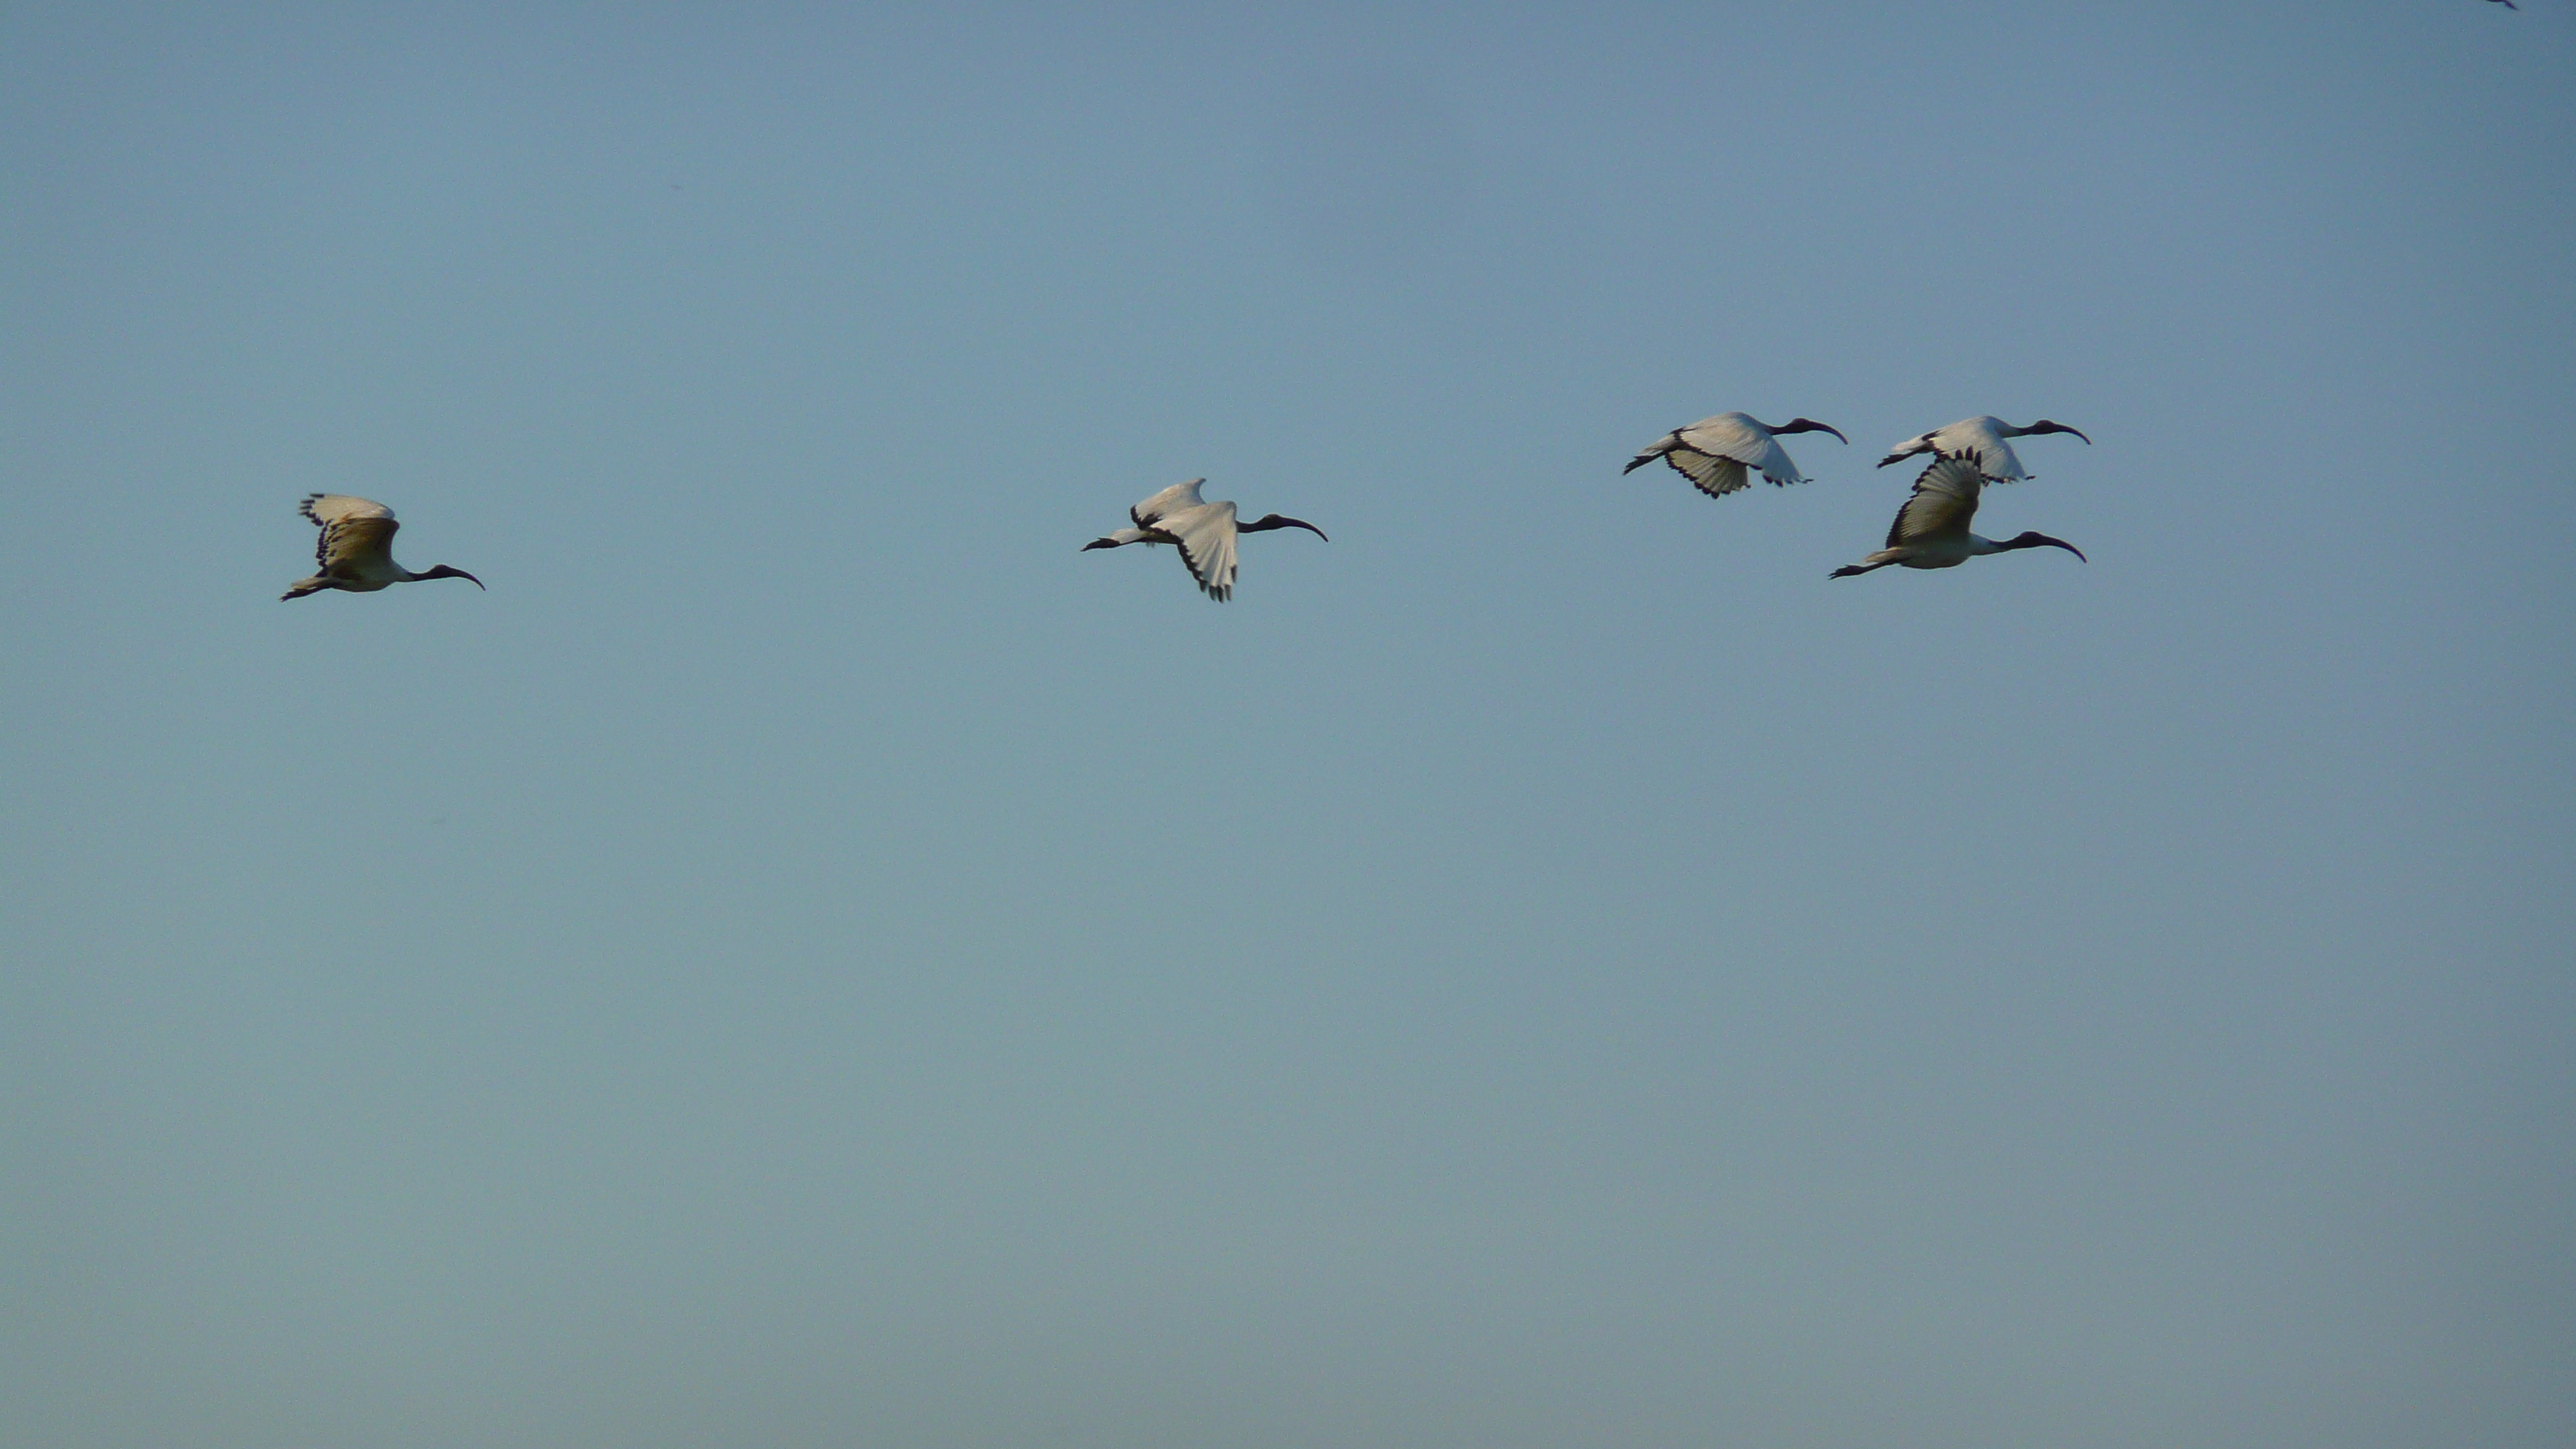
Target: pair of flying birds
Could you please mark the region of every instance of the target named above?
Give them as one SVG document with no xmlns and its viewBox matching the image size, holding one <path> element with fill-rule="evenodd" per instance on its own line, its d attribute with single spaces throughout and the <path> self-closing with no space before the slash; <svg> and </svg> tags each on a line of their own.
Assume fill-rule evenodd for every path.
<svg viewBox="0 0 2576 1449">
<path fill-rule="evenodd" d="M 1892 565 L 1923 569 L 1951 567 L 1978 555 L 2047 545 L 2084 556 L 2067 542 L 2030 531 L 2000 543 L 1969 532 L 1983 484 L 2027 478 L 2008 439 L 2041 434 L 2082 432 L 2047 420 L 2019 428 L 1987 415 L 1965 420 L 1899 443 L 1879 465 L 1926 452 L 1935 457 L 1900 510 L 1883 549 L 1831 574 L 1841 578 Z M 1084 544 L 1084 551 L 1136 544 L 1172 544 L 1201 590 L 1217 601 L 1230 598 L 1236 574 L 1239 535 L 1297 527 L 1326 537 L 1314 524 L 1273 513 L 1251 523 L 1238 523 L 1235 503 L 1203 501 L 1199 478 L 1163 490 L 1130 509 L 1133 525 Z M 399 525 L 387 506 L 353 496 L 316 493 L 303 500 L 301 514 L 317 526 L 317 573 L 294 583 L 282 598 L 291 600 L 326 590 L 370 593 L 401 582 L 460 577 L 483 587 L 474 575 L 443 564 L 415 574 L 394 562 L 390 545 Z M 1779 435 L 1821 431 L 1849 441 L 1828 425 L 1800 417 L 1776 428 L 1732 411 L 1675 430 L 1633 458 L 1627 472 L 1660 458 L 1713 498 L 1747 488 L 1754 471 L 1776 486 L 1805 481 L 1777 440 Z"/>
<path fill-rule="evenodd" d="M 1084 548 L 1113 548 L 1133 543 L 1174 544 L 1193 577 L 1212 599 L 1229 599 L 1237 569 L 1237 536 L 1291 527 L 1323 534 L 1315 525 L 1275 514 L 1240 525 L 1232 501 L 1205 502 L 1198 491 L 1205 479 L 1195 479 L 1164 490 L 1129 510 L 1135 526 L 1104 536 Z M 484 587 L 474 575 L 444 564 L 416 573 L 403 568 L 392 558 L 391 545 L 399 526 L 390 507 L 354 496 L 316 493 L 304 499 L 300 512 L 319 529 L 316 545 L 317 572 L 290 585 L 282 599 L 291 600 L 328 590 L 375 592 L 397 583 L 461 577 Z"/>
<path fill-rule="evenodd" d="M 390 507 L 355 496 L 315 493 L 300 505 L 302 515 L 317 526 L 316 573 L 293 583 L 281 599 L 292 600 L 323 591 L 376 592 L 395 583 L 462 577 L 484 588 L 474 574 L 443 564 L 417 574 L 402 567 L 392 558 L 391 545 L 399 525 Z M 1212 599 L 1229 598 L 1237 569 L 1237 535 L 1293 527 L 1324 535 L 1315 525 L 1274 514 L 1240 525 L 1232 501 L 1206 502 L 1199 495 L 1202 478 L 1168 488 L 1130 509 L 1135 526 L 1100 538 L 1084 548 L 1112 548 L 1132 543 L 1175 544 L 1194 579 Z"/>
</svg>

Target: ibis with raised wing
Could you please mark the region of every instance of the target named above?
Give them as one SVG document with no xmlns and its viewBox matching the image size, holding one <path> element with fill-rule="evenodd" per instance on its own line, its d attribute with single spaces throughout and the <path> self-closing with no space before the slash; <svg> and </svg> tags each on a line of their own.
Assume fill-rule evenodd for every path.
<svg viewBox="0 0 2576 1449">
<path fill-rule="evenodd" d="M 316 546 L 317 573 L 294 582 L 280 599 L 291 600 L 326 590 L 373 593 L 396 583 L 460 577 L 484 587 L 474 575 L 443 563 L 418 574 L 404 569 L 392 559 L 391 543 L 399 526 L 391 509 L 380 503 L 352 496 L 317 493 L 308 496 L 300 505 L 301 514 L 319 528 Z"/>
<path fill-rule="evenodd" d="M 1912 493 L 1895 518 L 1883 549 L 1869 555 L 1861 562 L 1834 570 L 1829 577 L 1838 578 L 1863 574 L 1892 565 L 1916 569 L 1952 568 L 1975 556 L 2047 546 L 2063 549 L 2083 560 L 2083 553 L 2067 541 L 2030 531 L 2004 541 L 1989 540 L 1970 531 L 1984 481 L 1978 463 L 1965 457 L 1937 459 L 1915 482 Z"/>
<path fill-rule="evenodd" d="M 1311 523 L 1273 513 L 1251 523 L 1238 523 L 1236 505 L 1231 501 L 1204 502 L 1200 492 L 1205 478 L 1178 483 L 1133 506 L 1129 512 L 1135 527 L 1113 531 L 1083 546 L 1083 551 L 1118 548 L 1131 544 L 1173 544 L 1195 582 L 1212 601 L 1229 600 L 1237 571 L 1238 535 L 1290 528 L 1304 529 L 1326 539 L 1322 530 Z"/>
</svg>

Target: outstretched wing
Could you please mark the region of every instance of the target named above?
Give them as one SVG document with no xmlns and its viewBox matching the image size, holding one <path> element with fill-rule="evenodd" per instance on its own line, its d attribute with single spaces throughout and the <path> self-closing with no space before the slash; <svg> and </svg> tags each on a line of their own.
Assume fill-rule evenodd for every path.
<svg viewBox="0 0 2576 1449">
<path fill-rule="evenodd" d="M 390 543 L 399 526 L 391 509 L 379 503 L 349 495 L 310 494 L 299 507 L 302 515 L 318 526 L 316 553 L 319 574 L 331 577 L 361 577 L 372 569 L 391 567 Z"/>
<path fill-rule="evenodd" d="M 1237 514 L 1234 502 L 1222 501 L 1162 514 L 1155 526 L 1176 541 L 1184 563 L 1199 586 L 1212 600 L 1228 600 L 1237 570 Z M 1185 485 L 1195 490 L 1196 484 Z"/>
<path fill-rule="evenodd" d="M 1174 485 L 1131 507 L 1131 519 L 1138 528 L 1153 528 L 1165 517 L 1186 510 L 1204 506 L 1199 491 L 1206 479 L 1198 478 Z"/>
<path fill-rule="evenodd" d="M 1749 487 L 1748 469 L 1742 461 L 1699 451 L 1684 444 L 1678 444 L 1664 454 L 1664 460 L 1685 477 L 1700 491 L 1712 497 L 1720 497 Z"/>
<path fill-rule="evenodd" d="M 1983 480 L 1975 461 L 1964 458 L 1940 458 L 1915 480 L 1912 494 L 1899 511 L 1886 538 L 1886 547 L 1893 548 L 1966 533 L 1977 508 Z"/>
</svg>

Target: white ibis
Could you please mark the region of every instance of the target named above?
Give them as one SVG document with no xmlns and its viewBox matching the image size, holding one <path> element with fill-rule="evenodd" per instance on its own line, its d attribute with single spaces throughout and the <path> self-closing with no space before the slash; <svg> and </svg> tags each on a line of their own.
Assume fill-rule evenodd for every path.
<svg viewBox="0 0 2576 1449">
<path fill-rule="evenodd" d="M 399 526 L 392 511 L 383 504 L 352 496 L 315 493 L 300 504 L 302 515 L 319 527 L 316 550 L 318 573 L 293 583 L 281 599 L 290 600 L 328 589 L 356 592 L 375 592 L 396 583 L 462 577 L 484 588 L 472 574 L 443 564 L 421 573 L 409 572 L 394 562 L 389 546 Z"/>
<path fill-rule="evenodd" d="M 1134 543 L 1175 545 L 1194 580 L 1209 598 L 1219 601 L 1229 600 L 1237 568 L 1236 538 L 1241 534 L 1299 527 L 1326 539 L 1323 531 L 1309 523 L 1273 513 L 1251 523 L 1238 524 L 1236 506 L 1232 501 L 1204 502 L 1199 491 L 1206 479 L 1200 478 L 1174 485 L 1133 506 L 1129 512 L 1136 527 L 1117 530 L 1083 546 L 1083 551 L 1119 547 Z"/>
<path fill-rule="evenodd" d="M 1847 444 L 1847 438 L 1828 425 L 1800 417 L 1776 428 L 1763 424 L 1743 412 L 1726 412 L 1675 430 L 1641 452 L 1622 471 L 1626 474 L 1660 457 L 1710 497 L 1721 497 L 1749 486 L 1748 469 L 1757 470 L 1775 487 L 1806 481 L 1776 439 L 1778 435 L 1809 432 L 1828 432 Z"/>
<path fill-rule="evenodd" d="M 1867 556 L 1861 563 L 1836 569 L 1829 577 L 1855 576 L 1894 564 L 1921 570 L 1955 567 L 1970 557 L 2042 546 L 2060 547 L 2082 559 L 2084 555 L 2070 543 L 2031 531 L 1998 543 L 1969 532 L 1984 481 L 1977 464 L 1966 458 L 1937 459 L 1915 482 L 1912 494 L 1896 516 L 1883 549 Z"/>
<path fill-rule="evenodd" d="M 1976 463 L 1986 482 L 2010 482 L 2035 476 L 2024 470 L 2007 439 L 2053 433 L 2073 434 L 2090 444 L 2090 439 L 2075 428 L 2043 419 L 2027 427 L 2016 427 L 1990 415 L 1966 419 L 1899 443 L 1876 466 L 1883 467 L 1909 456 L 1930 452 L 1941 458 L 1963 458 Z"/>
</svg>

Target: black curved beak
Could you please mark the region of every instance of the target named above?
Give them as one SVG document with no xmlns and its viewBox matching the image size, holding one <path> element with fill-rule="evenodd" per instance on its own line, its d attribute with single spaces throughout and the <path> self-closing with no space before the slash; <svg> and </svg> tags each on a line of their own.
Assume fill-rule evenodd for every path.
<svg viewBox="0 0 2576 1449">
<path fill-rule="evenodd" d="M 1804 418 L 1795 418 L 1779 432 L 1821 432 L 1831 434 L 1847 446 L 1849 440 L 1835 428 L 1830 425 Z"/>
<path fill-rule="evenodd" d="M 2090 439 L 2078 429 L 2043 419 L 2032 427 L 2032 432 L 2049 432 L 2069 434 L 2076 436 L 2090 445 Z"/>
<path fill-rule="evenodd" d="M 1244 526 L 1238 532 L 1268 531 L 1292 527 L 1308 530 L 1329 543 L 1329 537 L 1320 529 L 1308 522 L 1271 513 L 1252 524 Z"/>
<path fill-rule="evenodd" d="M 2080 560 L 2089 562 L 2080 550 L 2066 541 L 2029 530 L 1999 545 L 2000 549 L 2016 550 L 2042 546 L 2053 546 L 2072 553 Z"/>
<path fill-rule="evenodd" d="M 1117 546 L 1115 541 L 1106 537 L 1101 537 L 1083 545 L 1078 551 L 1089 551 L 1097 549 L 1112 548 Z"/>
<path fill-rule="evenodd" d="M 462 578 L 475 583 L 478 589 L 488 590 L 477 577 L 466 571 L 446 565 L 438 565 L 431 572 L 432 576 Z"/>
</svg>

